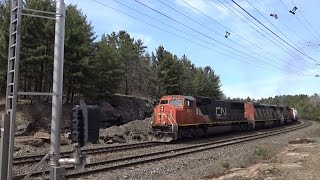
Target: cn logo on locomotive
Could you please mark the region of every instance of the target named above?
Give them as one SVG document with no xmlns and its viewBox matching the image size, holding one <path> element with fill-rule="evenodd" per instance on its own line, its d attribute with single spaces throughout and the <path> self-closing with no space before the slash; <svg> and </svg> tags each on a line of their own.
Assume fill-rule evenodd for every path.
<svg viewBox="0 0 320 180">
<path fill-rule="evenodd" d="M 223 116 L 227 116 L 227 111 L 226 107 L 216 107 L 216 116 L 219 117 Z"/>
</svg>

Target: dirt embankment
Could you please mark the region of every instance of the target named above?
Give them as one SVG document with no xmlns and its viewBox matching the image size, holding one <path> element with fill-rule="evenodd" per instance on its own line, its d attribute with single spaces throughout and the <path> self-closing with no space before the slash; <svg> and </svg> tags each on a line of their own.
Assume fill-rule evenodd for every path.
<svg viewBox="0 0 320 180">
<path fill-rule="evenodd" d="M 233 179 L 231 180 L 242 179 L 266 179 L 270 180 L 277 179 L 312 179 L 316 180 L 320 179 L 320 150 L 320 134 L 311 138 L 297 138 L 288 142 L 288 146 L 284 148 L 281 152 L 269 159 L 266 159 L 260 162 L 250 166 L 243 168 L 234 168 L 229 170 L 225 172 L 220 176 L 215 175 L 202 177 L 201 179 L 220 180 L 224 179 L 226 180 Z M 256 154 L 263 155 L 263 152 L 256 153 Z"/>
<path fill-rule="evenodd" d="M 235 168 L 228 171 L 223 175 L 219 177 L 213 178 L 209 178 L 210 176 L 205 177 L 201 179 L 205 179 L 217 180 L 224 179 L 287 179 L 319 179 L 320 175 L 320 163 L 319 165 L 320 157 L 320 138 L 315 138 L 311 139 L 298 139 L 290 142 L 290 145 L 277 155 L 268 160 L 255 164 L 246 168 Z"/>
</svg>

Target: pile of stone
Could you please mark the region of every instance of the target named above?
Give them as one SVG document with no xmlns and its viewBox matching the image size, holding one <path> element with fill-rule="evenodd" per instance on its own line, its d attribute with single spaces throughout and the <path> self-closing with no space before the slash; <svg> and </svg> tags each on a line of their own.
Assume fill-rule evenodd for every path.
<svg viewBox="0 0 320 180">
<path fill-rule="evenodd" d="M 127 143 L 136 142 L 147 141 L 148 139 L 148 123 L 150 122 L 150 118 L 146 118 L 145 120 L 136 120 L 128 123 L 121 126 L 113 126 L 109 128 L 101 129 L 100 130 L 100 140 L 104 143 L 110 144 L 115 143 Z"/>
</svg>

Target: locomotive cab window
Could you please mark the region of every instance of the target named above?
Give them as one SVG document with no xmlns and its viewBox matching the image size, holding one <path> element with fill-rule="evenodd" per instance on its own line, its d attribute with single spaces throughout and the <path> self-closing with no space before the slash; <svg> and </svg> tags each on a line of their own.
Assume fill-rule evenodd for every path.
<svg viewBox="0 0 320 180">
<path fill-rule="evenodd" d="M 168 100 L 162 100 L 161 99 L 160 104 L 168 104 Z"/>
<path fill-rule="evenodd" d="M 180 99 L 174 99 L 170 100 L 169 104 L 175 106 L 175 107 L 179 107 L 182 106 L 182 102 L 184 102 Z"/>
</svg>

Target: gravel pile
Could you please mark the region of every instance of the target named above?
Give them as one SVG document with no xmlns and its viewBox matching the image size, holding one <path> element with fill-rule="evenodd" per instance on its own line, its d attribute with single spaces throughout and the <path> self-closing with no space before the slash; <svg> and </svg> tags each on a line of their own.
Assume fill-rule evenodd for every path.
<svg viewBox="0 0 320 180">
<path fill-rule="evenodd" d="M 100 141 L 95 144 L 88 143 L 83 149 L 87 149 L 94 148 L 109 146 L 117 145 L 125 143 L 132 143 L 144 141 L 148 141 L 147 134 L 147 126 L 151 118 L 148 118 L 144 120 L 139 120 L 133 121 L 121 126 L 113 126 L 109 128 L 103 129 L 100 130 L 100 137 L 101 137 Z M 50 150 L 50 141 L 48 140 L 35 139 L 34 136 L 22 136 L 20 137 L 16 137 L 15 142 L 15 150 L 14 155 L 15 157 L 47 154 Z M 14 174 L 23 173 L 30 171 L 30 167 L 26 166 L 18 166 L 14 168 Z M 61 152 L 68 151 L 72 150 L 74 148 L 72 144 L 67 144 L 65 145 L 61 145 Z M 92 157 L 93 162 L 100 159 L 98 155 L 98 157 Z M 122 157 L 117 155 L 117 153 L 115 153 L 114 157 Z M 66 141 L 66 137 L 62 137 L 63 140 Z M 108 158 L 110 156 L 105 156 Z"/>
<path fill-rule="evenodd" d="M 108 144 L 117 143 L 130 143 L 135 142 L 148 141 L 148 123 L 150 122 L 150 118 L 146 118 L 145 120 L 136 120 L 128 123 L 121 126 L 113 126 L 109 128 L 104 129 L 100 129 L 100 138 L 103 142 Z"/>
</svg>

